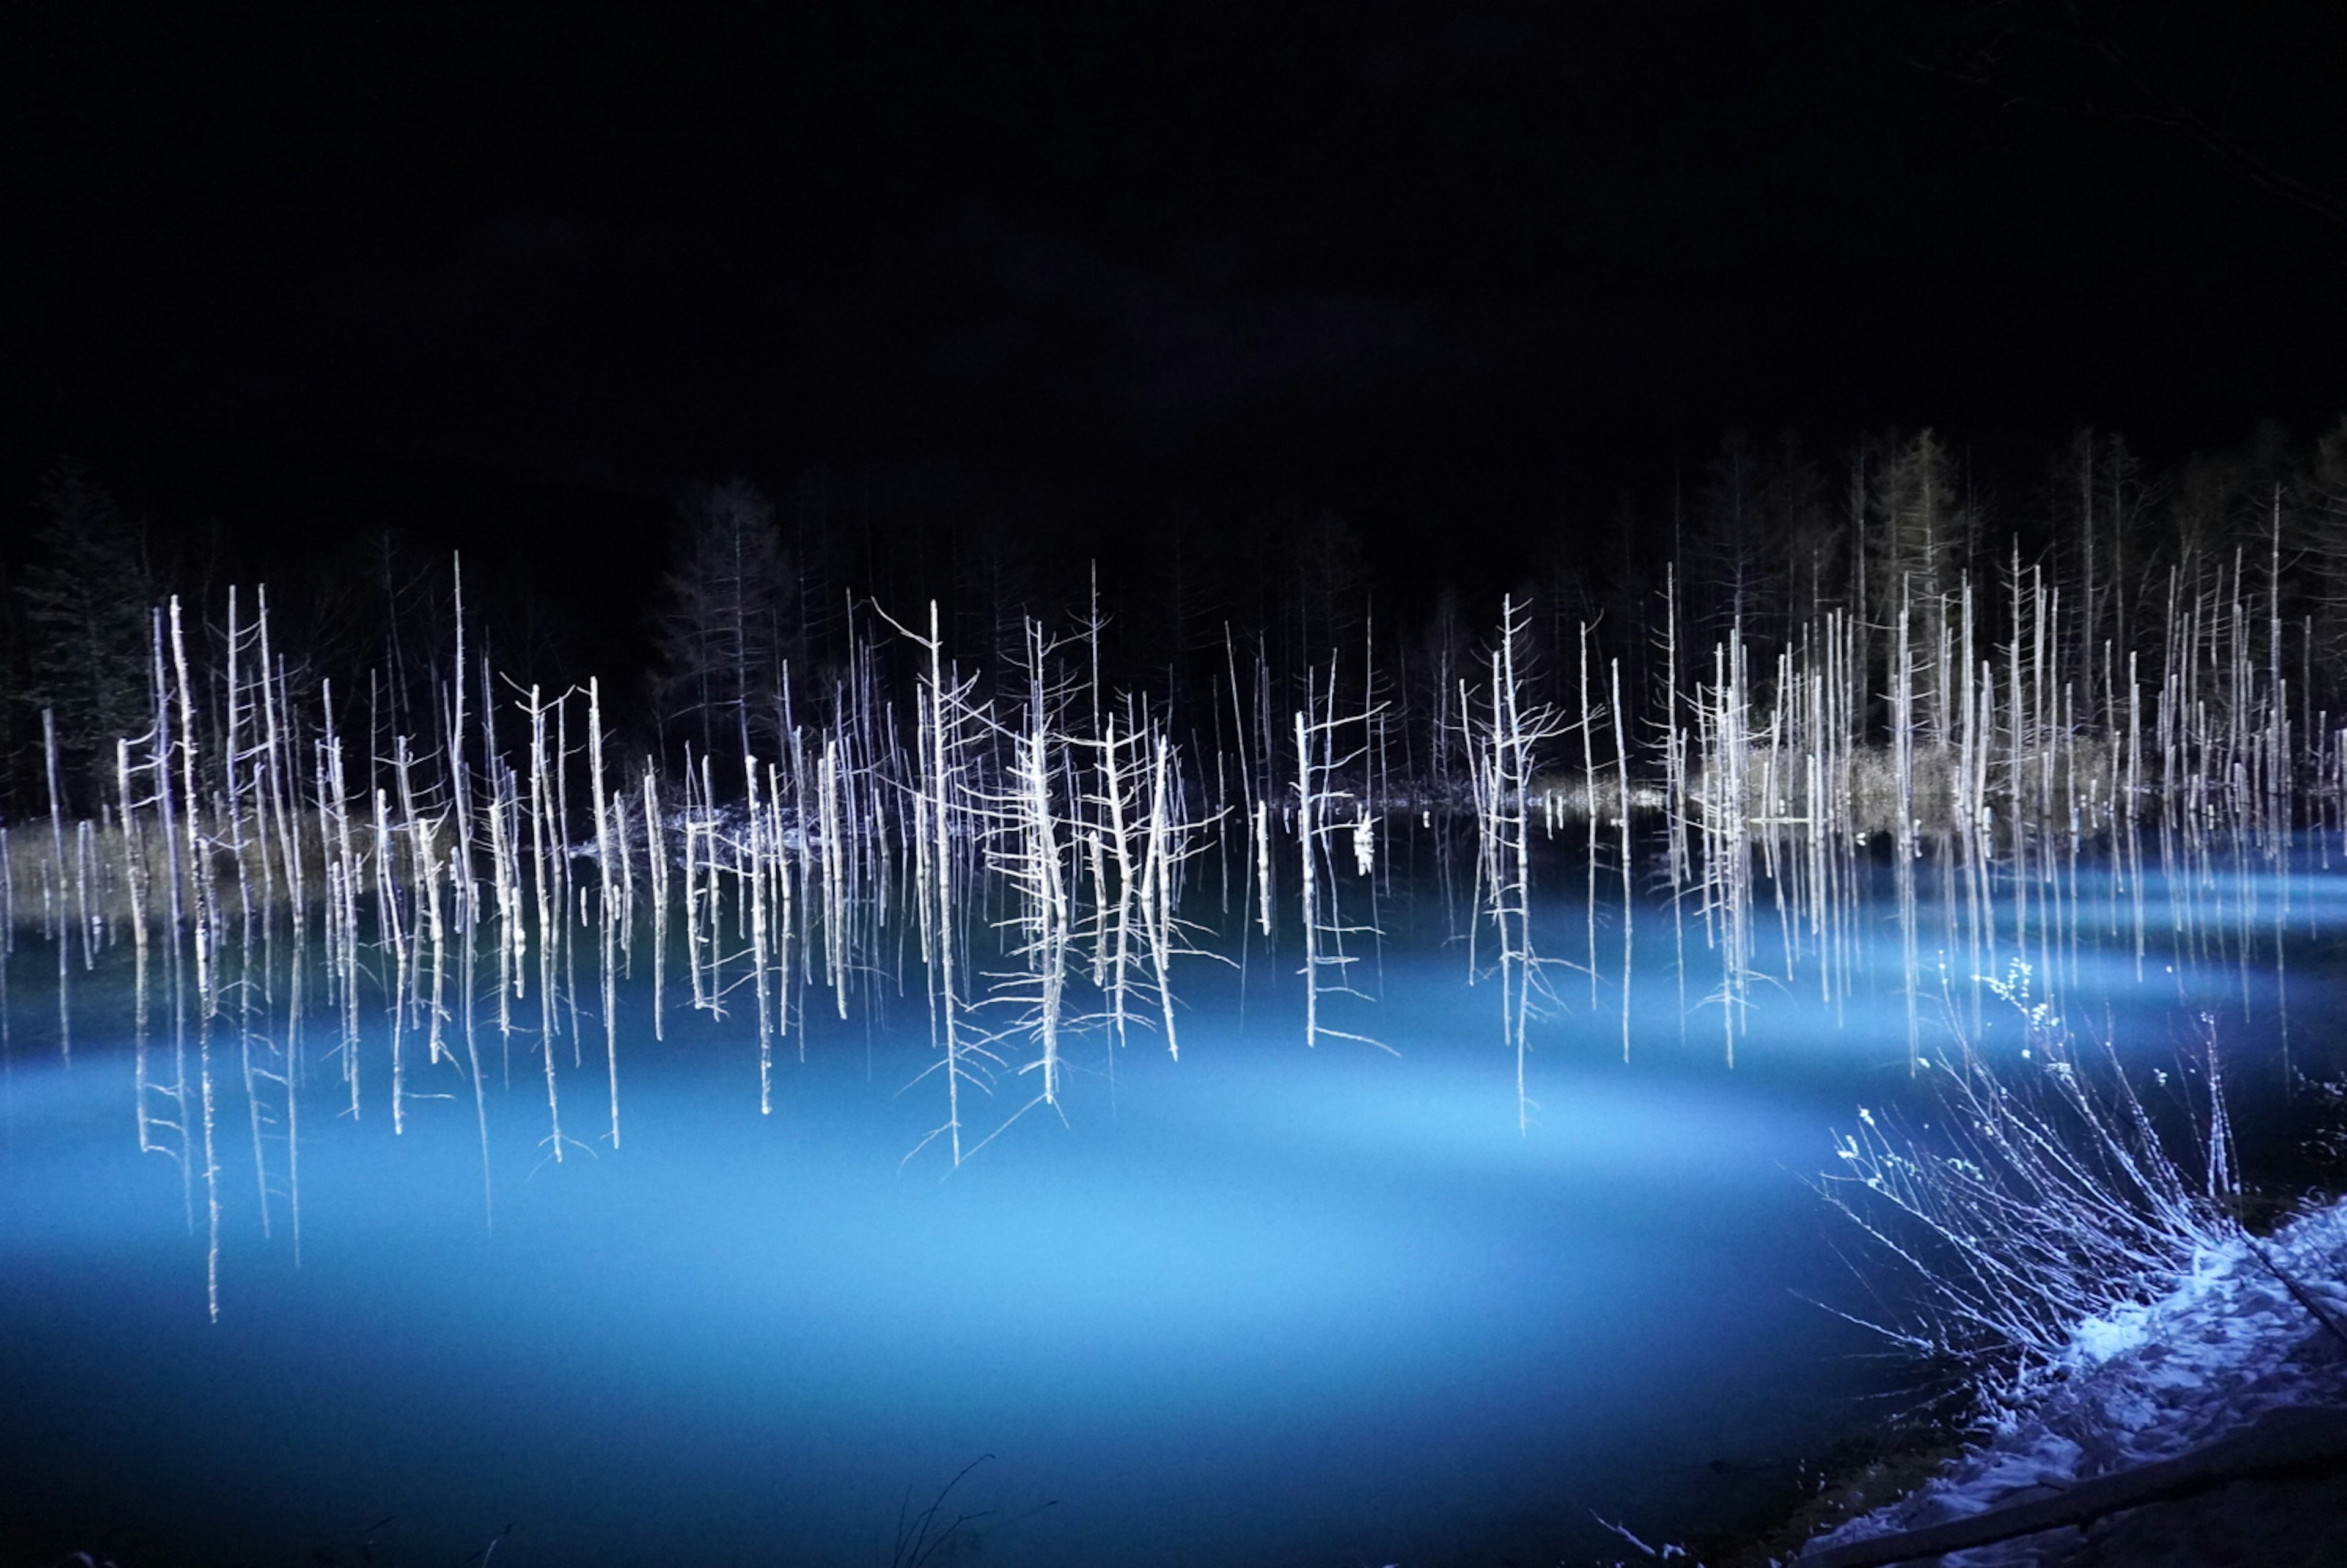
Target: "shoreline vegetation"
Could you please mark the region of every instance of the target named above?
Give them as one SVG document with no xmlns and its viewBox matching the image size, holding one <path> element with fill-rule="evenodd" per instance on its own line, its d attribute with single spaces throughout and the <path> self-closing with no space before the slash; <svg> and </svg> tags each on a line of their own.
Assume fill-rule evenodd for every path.
<svg viewBox="0 0 2347 1568">
<path fill-rule="evenodd" d="M 1931 1432 L 1826 1481 L 1795 1514 L 1770 1529 L 1699 1544 L 1696 1557 L 1712 1567 L 1870 1568 L 1963 1550 L 1984 1568 L 2113 1567 L 2179 1561 L 2251 1560 L 2282 1568 L 2321 1568 L 2347 1541 L 2347 1434 L 2338 1407 L 2347 1389 L 2347 1201 L 2313 1192 L 2198 1253 L 2169 1286 L 2075 1324 L 2048 1368 L 2055 1374 L 1991 1426 Z"/>
<path fill-rule="evenodd" d="M 1614 1556 L 1614 1566 L 1673 1556 L 1699 1568 L 1875 1568 L 1966 1550 L 1984 1568 L 2124 1568 L 2240 1553 L 2276 1568 L 2324 1568 L 2347 1541 L 2347 1430 L 2336 1413 L 2347 1389 L 2347 1202 L 2332 1184 L 2309 1182 L 2285 1190 L 2240 1188 L 2198 1205 L 2198 1242 L 2173 1249 L 2162 1269 L 2080 1276 L 2096 1302 L 2076 1304 L 2030 1352 L 1987 1382 L 1963 1382 L 1959 1358 L 1911 1342 L 1918 1369 L 1940 1368 L 1942 1401 L 1917 1401 L 1873 1431 L 1799 1464 L 1776 1495 L 1737 1524 L 1701 1531 L 1615 1531 L 1628 1550 Z M 1885 1334 L 1911 1339 L 1947 1322 L 1948 1292 Z M 2029 1240 L 2008 1226 L 1991 1245 Z"/>
</svg>

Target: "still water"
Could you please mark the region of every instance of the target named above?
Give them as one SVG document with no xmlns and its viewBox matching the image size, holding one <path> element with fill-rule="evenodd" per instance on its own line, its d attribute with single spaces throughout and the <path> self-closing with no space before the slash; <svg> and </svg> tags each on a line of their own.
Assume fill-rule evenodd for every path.
<svg viewBox="0 0 2347 1568">
<path fill-rule="evenodd" d="M 975 1514 L 930 1561 L 1014 1565 L 1580 1563 L 1624 1554 L 1595 1514 L 1656 1539 L 1783 1505 L 1802 1462 L 1883 1417 L 1905 1375 L 1817 1301 L 1870 1309 L 1836 1251 L 1850 1240 L 1809 1186 L 1858 1109 L 1910 1095 L 1908 999 L 1920 990 L 1925 1049 L 1953 1016 L 1993 1043 L 2004 1020 L 1948 943 L 1963 918 L 1899 922 L 1870 898 L 1848 914 L 1838 979 L 1801 969 L 1762 901 L 1748 1011 L 1729 1070 L 1714 992 L 1722 977 L 1692 910 L 1641 906 L 1628 992 L 1634 1050 L 1622 1061 L 1619 911 L 1600 908 L 1599 979 L 1559 968 L 1555 1015 L 1534 1026 L 1527 1132 L 1491 985 L 1472 986 L 1431 892 L 1389 898 L 1341 1020 L 1399 1053 L 1336 1040 L 1305 1050 L 1293 955 L 1191 968 L 1180 1061 L 1146 1036 L 1114 1055 L 1097 1035 L 1071 1044 L 1064 1122 L 1038 1109 L 950 1174 L 936 1147 L 901 1162 L 942 1116 L 917 970 L 846 1023 L 810 1007 L 762 1117 L 749 1027 L 671 1012 L 665 1043 L 651 1040 L 642 972 L 620 998 L 625 1146 L 548 1161 L 539 1059 L 487 1035 L 488 1193 L 471 1097 L 413 1101 L 395 1138 L 378 1091 L 359 1119 L 340 1116 L 331 1065 L 304 1095 L 299 1263 L 282 1204 L 265 1239 L 235 1073 L 222 1073 L 220 1319 L 206 1317 L 202 1186 L 136 1143 L 118 963 L 82 990 L 69 1068 L 45 1030 L 38 942 L 16 958 L 0 1173 L 0 1518 L 14 1550 L 103 1549 L 122 1563 L 892 1564 L 912 1561 L 897 1522 L 966 1469 L 936 1523 Z M 2245 1085 L 2275 1081 L 2285 999 L 2305 1071 L 2328 1061 L 2341 886 L 2316 865 L 2259 864 L 2075 883 L 2034 983 L 2146 1061 L 2168 1061 L 2215 1015 Z M 1537 911 L 1550 950 L 1582 963 L 1586 905 L 1571 892 Z M 557 1058 L 583 1108 L 601 1091 L 600 1029 Z M 982 1133 L 1031 1091 L 1010 1077 L 969 1121 Z"/>
</svg>

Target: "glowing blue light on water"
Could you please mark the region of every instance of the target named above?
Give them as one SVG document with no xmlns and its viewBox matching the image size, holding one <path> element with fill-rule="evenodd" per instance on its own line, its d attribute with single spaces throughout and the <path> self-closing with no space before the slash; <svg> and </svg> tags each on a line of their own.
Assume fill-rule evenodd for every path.
<svg viewBox="0 0 2347 1568">
<path fill-rule="evenodd" d="M 1800 1297 L 1847 1297 L 1827 1217 L 1806 1186 L 1855 1108 L 1909 1095 L 1899 927 L 1872 908 L 1844 941 L 1845 960 L 1873 979 L 1824 1001 L 1807 973 L 1756 986 L 1735 1072 L 1720 1066 L 1715 965 L 1696 938 L 1682 978 L 1667 911 L 1641 909 L 1629 1000 L 1635 1051 L 1619 1061 L 1619 975 L 1536 1031 L 1530 1131 L 1521 1136 L 1493 990 L 1467 985 L 1460 950 L 1395 940 L 1376 955 L 1378 1033 L 1401 1053 L 1296 1040 L 1295 989 L 1276 965 L 1201 979 L 1176 1064 L 1152 1043 L 1110 1061 L 1097 1034 L 1070 1044 L 1065 1122 L 1038 1112 L 958 1171 L 900 1157 L 935 1123 L 936 1106 L 901 1089 L 927 1057 L 919 1030 L 813 1020 L 806 1063 L 786 1055 L 765 1117 L 743 1030 L 671 1016 L 666 1045 L 648 1039 L 641 984 L 624 995 L 628 1145 L 551 1165 L 520 1051 L 514 1091 L 488 1097 L 494 1228 L 487 1228 L 471 1100 L 415 1100 L 396 1139 L 381 1114 L 304 1121 L 302 1254 L 260 1234 L 250 1170 L 222 1183 L 224 1317 L 208 1326 L 188 1189 L 171 1161 L 136 1152 L 126 1057 L 106 1035 L 107 979 L 89 984 L 75 1065 L 20 1050 L 7 1075 L 0 1211 L 0 1461 L 57 1530 L 118 1528 L 129 1473 L 147 1524 L 219 1559 L 334 1548 L 388 1514 L 377 1557 L 456 1563 L 494 1539 L 503 1565 L 665 1560 L 884 1563 L 897 1507 L 990 1452 L 958 1491 L 991 1560 L 1035 1565 L 1424 1561 L 1471 1549 L 1545 1560 L 1603 1551 L 1589 1510 L 1676 1528 L 1737 1512 L 1764 1480 L 1871 1417 L 1873 1341 Z M 2239 968 L 2163 947 L 2138 983 L 2130 927 L 2065 948 L 2062 1005 L 2170 1046 L 2180 1000 L 2246 993 Z M 2294 931 L 2337 905 L 2296 885 Z M 2308 954 L 2290 983 L 2305 999 L 2332 985 Z"/>
</svg>

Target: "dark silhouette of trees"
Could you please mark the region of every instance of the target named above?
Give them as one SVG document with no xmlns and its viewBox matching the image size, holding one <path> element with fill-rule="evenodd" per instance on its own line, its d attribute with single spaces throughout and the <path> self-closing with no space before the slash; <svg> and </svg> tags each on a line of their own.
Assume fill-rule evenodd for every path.
<svg viewBox="0 0 2347 1568">
<path fill-rule="evenodd" d="M 1897 447 L 1871 477 L 1870 536 L 1866 546 L 1867 594 L 1872 624 L 1881 629 L 1876 662 L 1886 677 L 1878 689 L 1889 692 L 1899 681 L 1900 649 L 1904 648 L 1920 702 L 1918 721 L 1925 734 L 1935 739 L 1945 736 L 1961 676 L 1949 662 L 1953 632 L 1950 613 L 1975 541 L 1976 519 L 1961 497 L 1952 457 L 1929 429 Z"/>
<path fill-rule="evenodd" d="M 2129 650 L 2144 618 L 2140 596 L 2157 547 L 2151 534 L 2156 494 L 2123 436 L 2081 429 L 2054 466 L 2045 508 L 2052 524 L 2055 575 L 2074 599 L 2075 668 L 2095 671 L 2105 649 Z M 2103 683 L 2088 680 L 2076 694 L 2082 718 L 2100 719 Z"/>
<path fill-rule="evenodd" d="M 2343 419 L 2317 443 L 2313 464 L 2304 488 L 2302 518 L 2305 565 L 2303 579 L 2310 630 L 2308 658 L 2319 658 L 2327 668 L 2337 669 L 2347 661 L 2347 417 Z"/>
<path fill-rule="evenodd" d="M 1696 499 L 1683 550 L 1684 569 L 1700 599 L 1689 618 L 1691 628 L 1708 641 L 1739 630 L 1747 638 L 1770 630 L 1785 609 L 1781 581 L 1784 559 L 1763 495 L 1762 456 L 1745 431 L 1737 426 L 1726 433 Z"/>
<path fill-rule="evenodd" d="M 149 703 L 149 609 L 157 597 L 141 540 L 107 486 L 75 458 L 63 458 L 46 476 L 35 503 L 34 550 L 16 587 L 27 632 L 16 733 L 39 744 L 42 712 L 52 713 L 66 783 L 78 797 L 110 775 L 115 741 L 146 729 Z"/>
<path fill-rule="evenodd" d="M 1768 538 L 1782 553 L 1782 588 L 1788 629 L 1810 625 L 1828 610 L 1848 607 L 1847 542 L 1843 522 L 1831 507 L 1824 473 L 1805 452 L 1796 434 L 1787 430 L 1779 437 L 1764 473 L 1761 503 L 1769 520 Z"/>
<path fill-rule="evenodd" d="M 1296 650 L 1307 662 L 1324 659 L 1333 651 L 1357 646 L 1368 610 L 1369 579 L 1362 540 L 1349 521 L 1332 510 L 1324 510 L 1294 534 L 1287 566 L 1294 590 Z"/>
<path fill-rule="evenodd" d="M 773 508 L 753 485 L 739 477 L 695 491 L 680 507 L 681 528 L 663 585 L 666 602 L 659 624 L 653 707 L 662 729 L 692 743 L 697 754 L 732 761 L 749 754 L 774 755 L 786 706 L 783 618 L 789 571 Z"/>
</svg>

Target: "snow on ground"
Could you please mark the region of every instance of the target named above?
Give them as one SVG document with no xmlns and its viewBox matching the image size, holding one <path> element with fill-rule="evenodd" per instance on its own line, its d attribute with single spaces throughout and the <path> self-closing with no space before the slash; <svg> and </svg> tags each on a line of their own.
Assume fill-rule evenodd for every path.
<svg viewBox="0 0 2347 1568">
<path fill-rule="evenodd" d="M 1938 1477 L 1896 1502 L 1845 1522 L 1809 1543 L 1809 1549 L 1933 1525 L 2086 1479 L 2169 1458 L 2239 1430 L 2273 1407 L 2347 1400 L 2347 1344 L 2321 1324 L 2242 1241 L 2234 1241 L 2198 1257 L 2191 1276 L 2164 1299 L 2083 1325 L 2035 1404 L 1946 1466 Z M 2256 1246 L 2342 1325 L 2347 1325 L 2347 1201 L 2303 1214 Z M 2317 1521 L 2291 1517 L 2293 1510 L 2321 1510 L 2328 1521 L 2340 1504 L 2337 1487 L 2295 1492 L 2234 1488 L 2199 1510 L 2229 1510 L 2229 1516 L 2198 1522 L 2234 1546 L 2246 1546 L 2249 1532 L 2275 1532 L 2284 1543 L 2309 1540 Z M 2079 1562 L 2087 1547 L 2076 1528 L 2066 1527 L 1942 1557 L 1944 1568 L 2042 1568 Z M 2168 1561 L 2157 1552 L 2116 1556 L 2103 1551 L 2094 1562 Z M 2137 1534 L 2157 1533 L 2157 1509 L 2144 1511 Z"/>
</svg>

